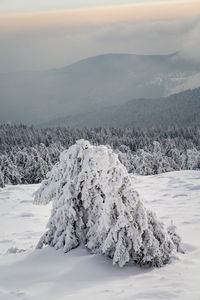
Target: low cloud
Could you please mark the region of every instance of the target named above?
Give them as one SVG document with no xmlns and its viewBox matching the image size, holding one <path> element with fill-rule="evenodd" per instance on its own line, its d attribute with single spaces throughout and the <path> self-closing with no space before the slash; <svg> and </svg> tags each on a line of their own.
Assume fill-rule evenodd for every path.
<svg viewBox="0 0 200 300">
<path fill-rule="evenodd" d="M 146 10 L 140 10 L 141 16 L 136 18 L 137 13 L 135 11 L 135 17 L 126 11 L 116 14 L 112 11 L 102 8 L 101 10 L 89 9 L 90 14 L 83 15 L 83 11 L 73 12 L 76 15 L 71 15 L 71 18 L 65 19 L 65 13 L 41 14 L 37 17 L 33 14 L 31 19 L 27 15 L 14 17 L 13 21 L 7 23 L 9 16 L 1 20 L 0 24 L 8 24 L 3 28 L 1 25 L 0 36 L 0 58 L 1 72 L 46 69 L 55 68 L 63 66 L 87 57 L 105 53 L 127 53 L 150 54 L 164 54 L 179 51 L 181 56 L 185 59 L 199 60 L 200 44 L 200 18 L 194 14 L 194 10 L 200 14 L 200 4 L 194 9 L 191 2 L 191 8 L 187 15 L 181 4 L 177 4 L 176 9 L 171 15 L 169 11 L 160 11 L 154 12 L 153 16 Z M 15 25 L 16 20 L 21 21 Z M 180 15 L 181 10 L 177 8 L 182 8 L 182 14 Z M 98 13 L 94 16 L 92 12 Z"/>
<path fill-rule="evenodd" d="M 182 46 L 180 52 L 180 56 L 185 59 L 189 60 L 193 62 L 200 62 L 200 21 L 200 17 L 198 18 L 196 18 L 195 22 L 194 22 L 192 27 L 185 33 L 184 38 L 182 41 Z"/>
</svg>

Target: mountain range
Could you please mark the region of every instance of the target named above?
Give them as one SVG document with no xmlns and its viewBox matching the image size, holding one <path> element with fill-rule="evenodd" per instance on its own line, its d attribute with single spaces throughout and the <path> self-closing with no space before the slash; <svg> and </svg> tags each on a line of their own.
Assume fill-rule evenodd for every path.
<svg viewBox="0 0 200 300">
<path fill-rule="evenodd" d="M 168 96 L 169 97 L 146 99 L 134 99 L 124 104 L 119 105 L 115 105 L 101 109 L 97 109 L 89 113 L 85 113 L 70 117 L 62 118 L 54 120 L 44 126 L 56 126 L 81 127 L 119 127 L 123 128 L 126 127 L 151 127 L 156 126 L 161 127 L 176 126 L 200 126 L 200 88 L 196 88 L 196 89 L 184 91 L 179 93 Z"/>
<path fill-rule="evenodd" d="M 109 54 L 91 57 L 62 68 L 44 71 L 0 74 L 0 118 L 1 122 L 33 124 L 38 126 L 64 124 L 71 126 L 87 126 L 98 125 L 105 126 L 109 125 L 118 126 L 126 126 L 126 124 L 132 124 L 140 125 L 139 118 L 147 117 L 147 113 L 151 111 L 152 119 L 156 112 L 160 113 L 165 109 L 171 110 L 167 104 L 171 98 L 166 98 L 168 96 L 192 88 L 200 87 L 200 65 L 189 62 L 182 59 L 178 52 L 167 55 L 145 55 L 123 54 Z M 126 120 L 122 121 L 120 115 L 126 115 Z M 153 119 L 148 121 L 149 124 L 155 123 Z M 136 121 L 130 121 L 134 117 Z M 179 96 L 174 96 L 175 100 Z M 164 97 L 168 102 L 165 103 Z M 129 110 L 126 114 L 125 109 Z M 148 103 L 147 99 L 151 99 Z M 178 94 L 182 97 L 183 94 Z"/>
<path fill-rule="evenodd" d="M 91 57 L 62 68 L 52 70 L 32 72 L 0 74 L 0 118 L 1 122 L 7 122 L 22 123 L 38 125 L 62 123 L 60 120 L 67 120 L 66 123 L 72 126 L 80 123 L 84 125 L 96 123 L 104 126 L 104 120 L 108 120 L 106 124 L 116 124 L 113 117 L 109 121 L 108 112 L 120 116 L 122 111 L 126 109 L 131 105 L 132 110 L 138 110 L 138 119 L 143 106 L 143 116 L 146 110 L 155 103 L 162 110 L 164 99 L 163 97 L 191 88 L 200 87 L 200 65 L 195 64 L 181 59 L 179 52 L 167 55 L 145 55 L 123 54 L 109 54 Z M 101 122 L 91 120 L 99 113 Z M 125 126 L 123 122 L 119 119 L 119 126 Z M 133 108 L 132 102 L 134 98 L 135 108 Z M 149 103 L 144 99 L 151 99 Z M 161 99 L 160 104 L 156 99 Z M 82 122 L 85 117 L 87 122 Z"/>
</svg>

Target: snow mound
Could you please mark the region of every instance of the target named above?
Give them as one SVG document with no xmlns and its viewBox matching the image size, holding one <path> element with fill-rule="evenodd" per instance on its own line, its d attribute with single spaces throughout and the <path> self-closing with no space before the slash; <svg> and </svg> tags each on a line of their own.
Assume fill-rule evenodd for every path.
<svg viewBox="0 0 200 300">
<path fill-rule="evenodd" d="M 97 254 L 102 254 L 112 259 L 114 264 L 118 264 L 122 266 L 129 262 L 137 264 L 141 266 L 146 265 L 160 267 L 168 262 L 171 254 L 180 247 L 180 237 L 176 234 L 173 226 L 167 230 L 162 223 L 158 221 L 155 214 L 151 211 L 145 208 L 137 193 L 133 187 L 134 183 L 133 177 L 128 173 L 126 169 L 120 162 L 116 154 L 109 148 L 105 146 L 92 146 L 88 141 L 80 140 L 75 144 L 61 154 L 60 161 L 53 168 L 49 174 L 47 180 L 43 181 L 40 188 L 35 194 L 35 198 L 34 202 L 37 204 L 46 204 L 53 200 L 53 206 L 51 215 L 48 225 L 48 230 L 41 238 L 37 247 L 41 248 L 45 245 L 49 245 L 58 249 L 62 248 L 65 253 L 83 244 L 91 252 Z"/>
</svg>

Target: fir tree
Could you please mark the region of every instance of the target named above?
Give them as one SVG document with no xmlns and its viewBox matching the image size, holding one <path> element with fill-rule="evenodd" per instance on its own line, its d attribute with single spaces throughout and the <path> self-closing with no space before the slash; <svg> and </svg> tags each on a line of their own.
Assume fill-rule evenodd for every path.
<svg viewBox="0 0 200 300">
<path fill-rule="evenodd" d="M 128 261 L 139 265 L 159 266 L 166 264 L 169 260 L 170 256 L 178 247 L 162 224 L 151 211 L 145 208 L 137 193 L 134 189 L 134 179 L 120 162 L 116 154 L 114 154 L 111 148 L 104 146 L 92 146 L 88 141 L 80 140 L 75 144 L 61 154 L 60 162 L 55 165 L 49 174 L 47 180 L 43 181 L 41 186 L 35 194 L 35 204 L 46 204 L 53 200 L 53 207 L 51 216 L 48 225 L 48 230 L 41 238 L 38 244 L 38 249 L 45 245 L 49 245 L 58 249 L 63 248 L 64 253 L 83 244 L 90 252 L 95 253 L 102 254 L 112 259 L 114 264 L 118 264 L 123 267 Z"/>
</svg>

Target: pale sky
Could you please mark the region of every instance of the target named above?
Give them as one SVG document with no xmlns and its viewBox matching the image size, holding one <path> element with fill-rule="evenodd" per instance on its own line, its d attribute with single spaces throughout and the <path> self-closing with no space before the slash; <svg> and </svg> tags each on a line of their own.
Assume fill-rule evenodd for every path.
<svg viewBox="0 0 200 300">
<path fill-rule="evenodd" d="M 108 53 L 160 54 L 165 54 L 179 51 L 186 57 L 190 59 L 199 59 L 200 47 L 200 0 L 181 1 L 160 1 L 96 0 L 0 0 L 0 73 L 5 72 L 48 69 L 61 67 L 87 57 Z"/>
<path fill-rule="evenodd" d="M 3 14 L 17 13 L 32 12 L 67 9 L 72 9 L 94 7 L 110 6 L 117 5 L 124 5 L 129 4 L 140 3 L 163 2 L 162 0 L 0 0 L 0 13 Z M 181 2 L 181 0 L 164 0 L 167 2 Z M 187 2 L 191 2 L 190 0 L 186 1 Z"/>
</svg>

